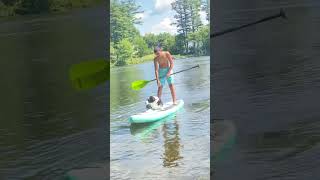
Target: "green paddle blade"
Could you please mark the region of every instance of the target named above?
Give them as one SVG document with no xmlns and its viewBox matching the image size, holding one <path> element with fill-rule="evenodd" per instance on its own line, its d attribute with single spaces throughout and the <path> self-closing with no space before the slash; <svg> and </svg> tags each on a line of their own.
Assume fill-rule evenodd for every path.
<svg viewBox="0 0 320 180">
<path fill-rule="evenodd" d="M 132 82 L 131 87 L 133 90 L 139 90 L 146 86 L 150 81 L 144 80 L 140 80 Z"/>
<path fill-rule="evenodd" d="M 110 63 L 104 59 L 98 59 L 96 60 L 88 61 L 73 65 L 70 69 L 69 77 L 73 87 L 78 90 L 82 90 L 86 89 L 93 88 L 101 84 L 110 79 Z"/>
</svg>

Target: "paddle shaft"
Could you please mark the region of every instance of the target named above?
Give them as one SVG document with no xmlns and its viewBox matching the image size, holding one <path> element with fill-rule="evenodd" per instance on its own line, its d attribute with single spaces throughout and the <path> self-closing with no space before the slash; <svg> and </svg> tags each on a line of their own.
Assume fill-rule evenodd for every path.
<svg viewBox="0 0 320 180">
<path fill-rule="evenodd" d="M 194 66 L 190 68 L 179 71 L 176 72 L 171 74 L 172 75 L 180 73 L 191 69 L 199 67 L 199 65 L 195 65 L 197 66 Z M 155 79 L 148 81 L 151 82 L 157 80 L 156 77 Z M 159 78 L 163 78 L 165 77 L 161 77 Z"/>
<path fill-rule="evenodd" d="M 281 17 L 283 18 L 287 18 L 283 10 L 281 9 L 279 14 L 278 12 L 278 14 L 266 17 L 254 22 L 249 23 L 244 25 L 241 25 L 241 26 L 228 29 L 218 32 L 214 33 L 210 35 L 210 38 L 215 38 L 213 37 L 224 35 L 224 34 L 239 30 L 243 28 L 251 26 L 267 21 L 277 18 Z"/>
</svg>

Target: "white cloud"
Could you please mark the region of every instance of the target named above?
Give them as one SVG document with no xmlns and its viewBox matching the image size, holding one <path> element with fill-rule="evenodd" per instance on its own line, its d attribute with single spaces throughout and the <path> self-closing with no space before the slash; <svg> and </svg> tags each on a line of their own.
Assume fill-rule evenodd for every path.
<svg viewBox="0 0 320 180">
<path fill-rule="evenodd" d="M 159 23 L 153 26 L 151 30 L 152 33 L 157 34 L 164 32 L 166 32 L 172 34 L 176 34 L 177 30 L 176 26 L 175 25 L 171 25 L 172 22 L 173 24 L 173 20 L 167 17 L 168 18 L 165 18 Z"/>
<path fill-rule="evenodd" d="M 171 3 L 175 1 L 176 0 L 154 0 L 156 1 L 155 4 L 155 12 L 160 13 L 166 12 L 171 10 Z"/>
<path fill-rule="evenodd" d="M 200 16 L 201 22 L 206 25 L 207 24 L 209 23 L 206 18 L 206 16 L 207 16 L 205 11 L 201 11 L 199 12 Z"/>
</svg>

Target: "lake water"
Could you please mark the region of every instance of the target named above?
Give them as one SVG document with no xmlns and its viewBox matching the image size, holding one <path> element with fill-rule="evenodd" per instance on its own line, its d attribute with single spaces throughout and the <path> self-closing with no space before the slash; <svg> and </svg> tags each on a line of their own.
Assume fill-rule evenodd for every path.
<svg viewBox="0 0 320 180">
<path fill-rule="evenodd" d="M 68 73 L 70 65 L 89 59 L 105 57 L 107 44 L 106 24 L 107 24 L 105 7 L 74 11 L 70 13 L 57 15 L 44 15 L 12 18 L 0 21 L 0 62 L 1 66 L 0 77 L 1 86 L 0 135 L 0 179 L 30 179 L 34 180 L 55 179 L 61 179 L 66 174 L 76 169 L 84 169 L 89 166 L 100 167 L 107 165 L 109 152 L 107 131 L 108 99 L 105 85 L 89 91 L 79 92 L 73 90 L 68 79 Z"/>
<path fill-rule="evenodd" d="M 320 113 L 319 109 L 320 75 L 320 38 L 319 34 L 320 24 L 320 2 L 313 0 L 302 1 L 298 0 L 283 1 L 251 0 L 228 1 L 214 1 L 212 5 L 213 19 L 212 28 L 216 31 L 253 21 L 263 17 L 277 13 L 282 6 L 287 13 L 289 20 L 278 19 L 261 24 L 216 38 L 211 41 L 213 62 L 211 66 L 212 80 L 213 118 L 220 118 L 215 121 L 213 131 L 217 133 L 217 140 L 228 139 L 222 137 L 229 136 L 233 139 L 219 160 L 213 162 L 213 179 L 233 180 L 238 179 L 262 180 L 305 179 L 317 179 L 320 175 Z M 220 130 L 222 126 L 231 129 L 229 135 Z M 214 144 L 213 149 L 217 148 Z"/>
<path fill-rule="evenodd" d="M 111 74 L 110 87 L 111 91 L 110 102 L 111 108 L 110 139 L 110 161 L 111 179 L 194 179 L 199 178 L 206 179 L 210 179 L 210 78 L 210 57 L 199 57 L 195 58 L 191 58 L 175 60 L 175 64 L 174 68 L 176 71 L 189 68 L 199 63 L 200 67 L 175 75 L 175 85 L 178 99 L 183 99 L 185 103 L 184 108 L 175 115 L 151 124 L 143 125 L 132 125 L 128 122 L 128 118 L 132 115 L 141 112 L 145 110 L 145 101 L 149 96 L 157 94 L 157 86 L 155 82 L 149 84 L 143 89 L 139 91 L 131 90 L 130 86 L 132 81 L 143 79 L 147 80 L 154 78 L 154 71 L 153 62 L 112 69 Z M 163 102 L 171 101 L 171 95 L 168 85 L 163 88 Z"/>
</svg>

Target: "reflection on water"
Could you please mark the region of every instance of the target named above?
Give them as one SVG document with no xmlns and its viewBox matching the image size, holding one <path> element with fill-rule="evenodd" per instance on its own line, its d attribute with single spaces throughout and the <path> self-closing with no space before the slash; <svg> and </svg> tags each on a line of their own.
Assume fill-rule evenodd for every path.
<svg viewBox="0 0 320 180">
<path fill-rule="evenodd" d="M 214 142 L 210 144 L 214 146 L 211 146 L 213 154 L 211 156 L 211 161 L 212 159 L 211 165 L 213 166 L 221 161 L 223 161 L 223 159 L 228 158 L 228 155 L 236 142 L 236 128 L 233 122 L 229 120 L 223 120 L 218 119 L 214 120 L 212 132 L 213 135 L 210 140 Z"/>
<path fill-rule="evenodd" d="M 173 167 L 178 166 L 178 164 L 177 160 L 184 158 L 180 155 L 180 146 L 181 146 L 179 142 L 180 138 L 179 137 L 179 125 L 175 114 L 173 114 L 161 120 L 154 122 L 150 123 L 138 124 L 131 124 L 130 128 L 131 134 L 141 139 L 142 141 L 146 139 L 150 139 L 152 133 L 154 133 L 160 128 L 162 129 L 162 133 L 164 140 L 163 146 L 164 152 L 161 158 L 163 159 L 163 166 L 166 167 Z"/>
<path fill-rule="evenodd" d="M 179 142 L 180 138 L 179 137 L 179 126 L 177 121 L 175 119 L 172 123 L 168 124 L 167 123 L 163 125 L 163 136 L 165 140 L 164 141 L 164 153 L 162 159 L 163 157 L 163 166 L 166 167 L 171 167 L 178 166 L 178 164 L 177 160 L 184 158 L 180 155 L 180 146 L 181 146 Z"/>
</svg>

